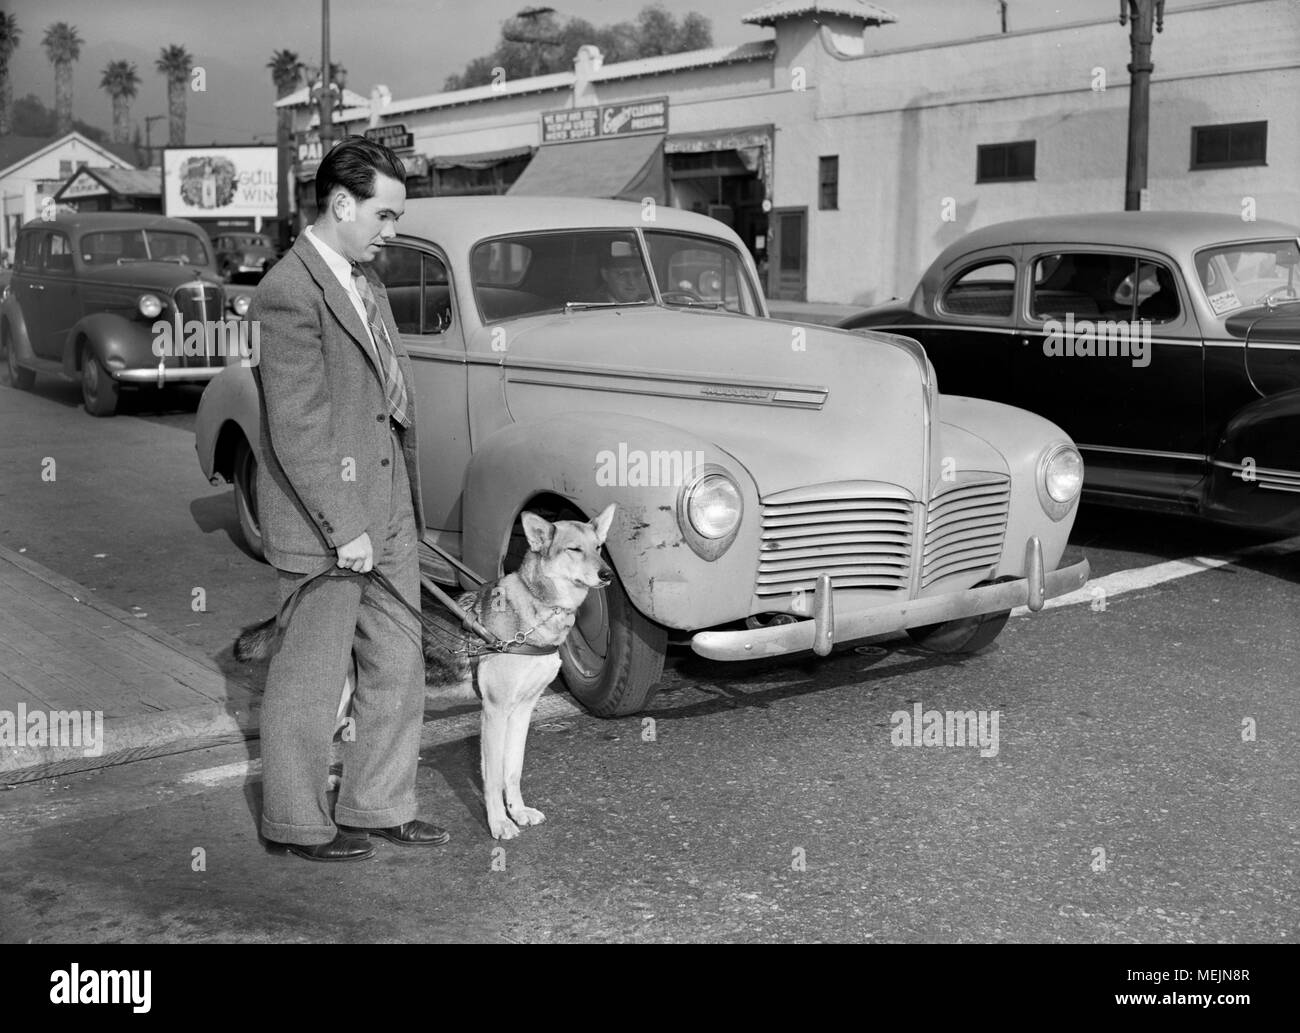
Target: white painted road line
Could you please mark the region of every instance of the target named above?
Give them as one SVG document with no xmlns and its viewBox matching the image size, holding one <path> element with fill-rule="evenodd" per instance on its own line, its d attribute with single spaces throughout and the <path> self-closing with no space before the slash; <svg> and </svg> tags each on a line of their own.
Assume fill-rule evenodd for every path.
<svg viewBox="0 0 1300 1033">
<path fill-rule="evenodd" d="M 1233 561 L 1226 559 L 1197 557 L 1193 559 L 1172 560 L 1146 567 L 1120 571 L 1091 580 L 1078 590 L 1047 600 L 1043 610 L 1091 602 L 1098 599 L 1108 600 L 1125 593 L 1153 587 L 1162 583 L 1228 565 Z M 1011 616 L 1023 616 L 1032 613 L 1025 605 L 1011 610 Z"/>
<path fill-rule="evenodd" d="M 1100 599 L 1109 599 L 1128 592 L 1150 588 L 1165 582 L 1230 565 L 1242 559 L 1286 556 L 1300 551 L 1300 535 L 1290 538 L 1245 548 L 1226 557 L 1197 557 L 1168 561 L 1144 567 L 1120 571 L 1091 580 L 1079 590 L 1045 601 L 1044 609 L 1087 603 Z M 1024 605 L 1011 610 L 1012 617 L 1029 615 L 1031 611 Z"/>
</svg>

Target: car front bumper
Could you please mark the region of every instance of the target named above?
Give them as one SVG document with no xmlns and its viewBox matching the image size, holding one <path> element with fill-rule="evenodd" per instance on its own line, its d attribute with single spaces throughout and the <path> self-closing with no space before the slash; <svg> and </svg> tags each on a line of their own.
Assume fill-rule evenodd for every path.
<svg viewBox="0 0 1300 1033">
<path fill-rule="evenodd" d="M 168 383 L 189 382 L 208 382 L 217 376 L 226 366 L 185 367 L 169 367 L 163 366 L 145 369 L 136 368 L 110 371 L 110 375 L 116 380 L 128 384 L 153 384 L 160 387 Z"/>
<path fill-rule="evenodd" d="M 905 601 L 844 614 L 835 614 L 832 597 L 833 579 L 825 573 L 819 576 L 814 596 L 812 619 L 752 630 L 699 632 L 691 638 L 691 647 L 697 654 L 713 660 L 733 661 L 775 656 L 810 650 L 825 656 L 838 643 L 903 632 L 909 628 L 1009 610 L 1025 604 L 1033 612 L 1041 609 L 1045 600 L 1077 590 L 1087 582 L 1091 569 L 1087 560 L 1050 572 L 1044 572 L 1041 544 L 1035 536 L 1026 543 L 1026 576 L 949 594 Z"/>
</svg>

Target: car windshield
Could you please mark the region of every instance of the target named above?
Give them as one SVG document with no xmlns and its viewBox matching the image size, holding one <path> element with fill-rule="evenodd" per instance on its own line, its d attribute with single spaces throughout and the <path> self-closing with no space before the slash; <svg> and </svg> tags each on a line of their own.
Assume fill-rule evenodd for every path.
<svg viewBox="0 0 1300 1033">
<path fill-rule="evenodd" d="M 1222 318 L 1241 308 L 1300 298 L 1300 252 L 1295 239 L 1286 240 L 1258 241 L 1206 249 L 1195 254 L 1195 265 L 1200 283 L 1215 314 Z"/>
<path fill-rule="evenodd" d="M 169 262 L 185 265 L 210 265 L 210 257 L 206 246 L 201 238 L 185 232 L 136 229 L 125 229 L 104 232 L 88 233 L 81 240 L 82 261 L 88 265 L 122 264 L 128 262 L 154 261 Z"/>
<path fill-rule="evenodd" d="M 646 232 L 648 256 L 635 230 L 566 230 L 497 238 L 479 243 L 471 254 L 474 295 L 486 323 L 544 312 L 578 308 L 645 306 L 656 304 L 656 287 L 664 305 L 679 308 L 694 307 L 757 314 L 756 293 L 737 249 L 716 239 L 662 231 Z"/>
</svg>

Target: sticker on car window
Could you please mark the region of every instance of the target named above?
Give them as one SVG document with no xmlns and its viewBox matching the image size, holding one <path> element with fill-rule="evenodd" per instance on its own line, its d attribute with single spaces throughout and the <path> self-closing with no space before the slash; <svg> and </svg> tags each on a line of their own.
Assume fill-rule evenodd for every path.
<svg viewBox="0 0 1300 1033">
<path fill-rule="evenodd" d="M 1209 296 L 1208 299 L 1215 314 L 1220 315 L 1242 307 L 1242 303 L 1233 290 L 1229 289 Z"/>
</svg>

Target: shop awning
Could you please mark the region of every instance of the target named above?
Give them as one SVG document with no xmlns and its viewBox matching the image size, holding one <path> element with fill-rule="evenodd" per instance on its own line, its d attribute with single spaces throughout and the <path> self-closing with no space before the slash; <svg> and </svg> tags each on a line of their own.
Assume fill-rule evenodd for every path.
<svg viewBox="0 0 1300 1033">
<path fill-rule="evenodd" d="M 437 154 L 430 159 L 434 168 L 440 171 L 455 168 L 464 168 L 474 170 L 490 168 L 502 163 L 531 155 L 535 149 L 530 146 L 522 146 L 501 150 L 452 155 Z"/>
<path fill-rule="evenodd" d="M 622 136 L 615 136 L 592 140 L 543 146 L 507 193 L 514 195 L 585 197 L 636 200 L 651 196 L 661 203 L 665 202 L 663 135 Z"/>
</svg>

